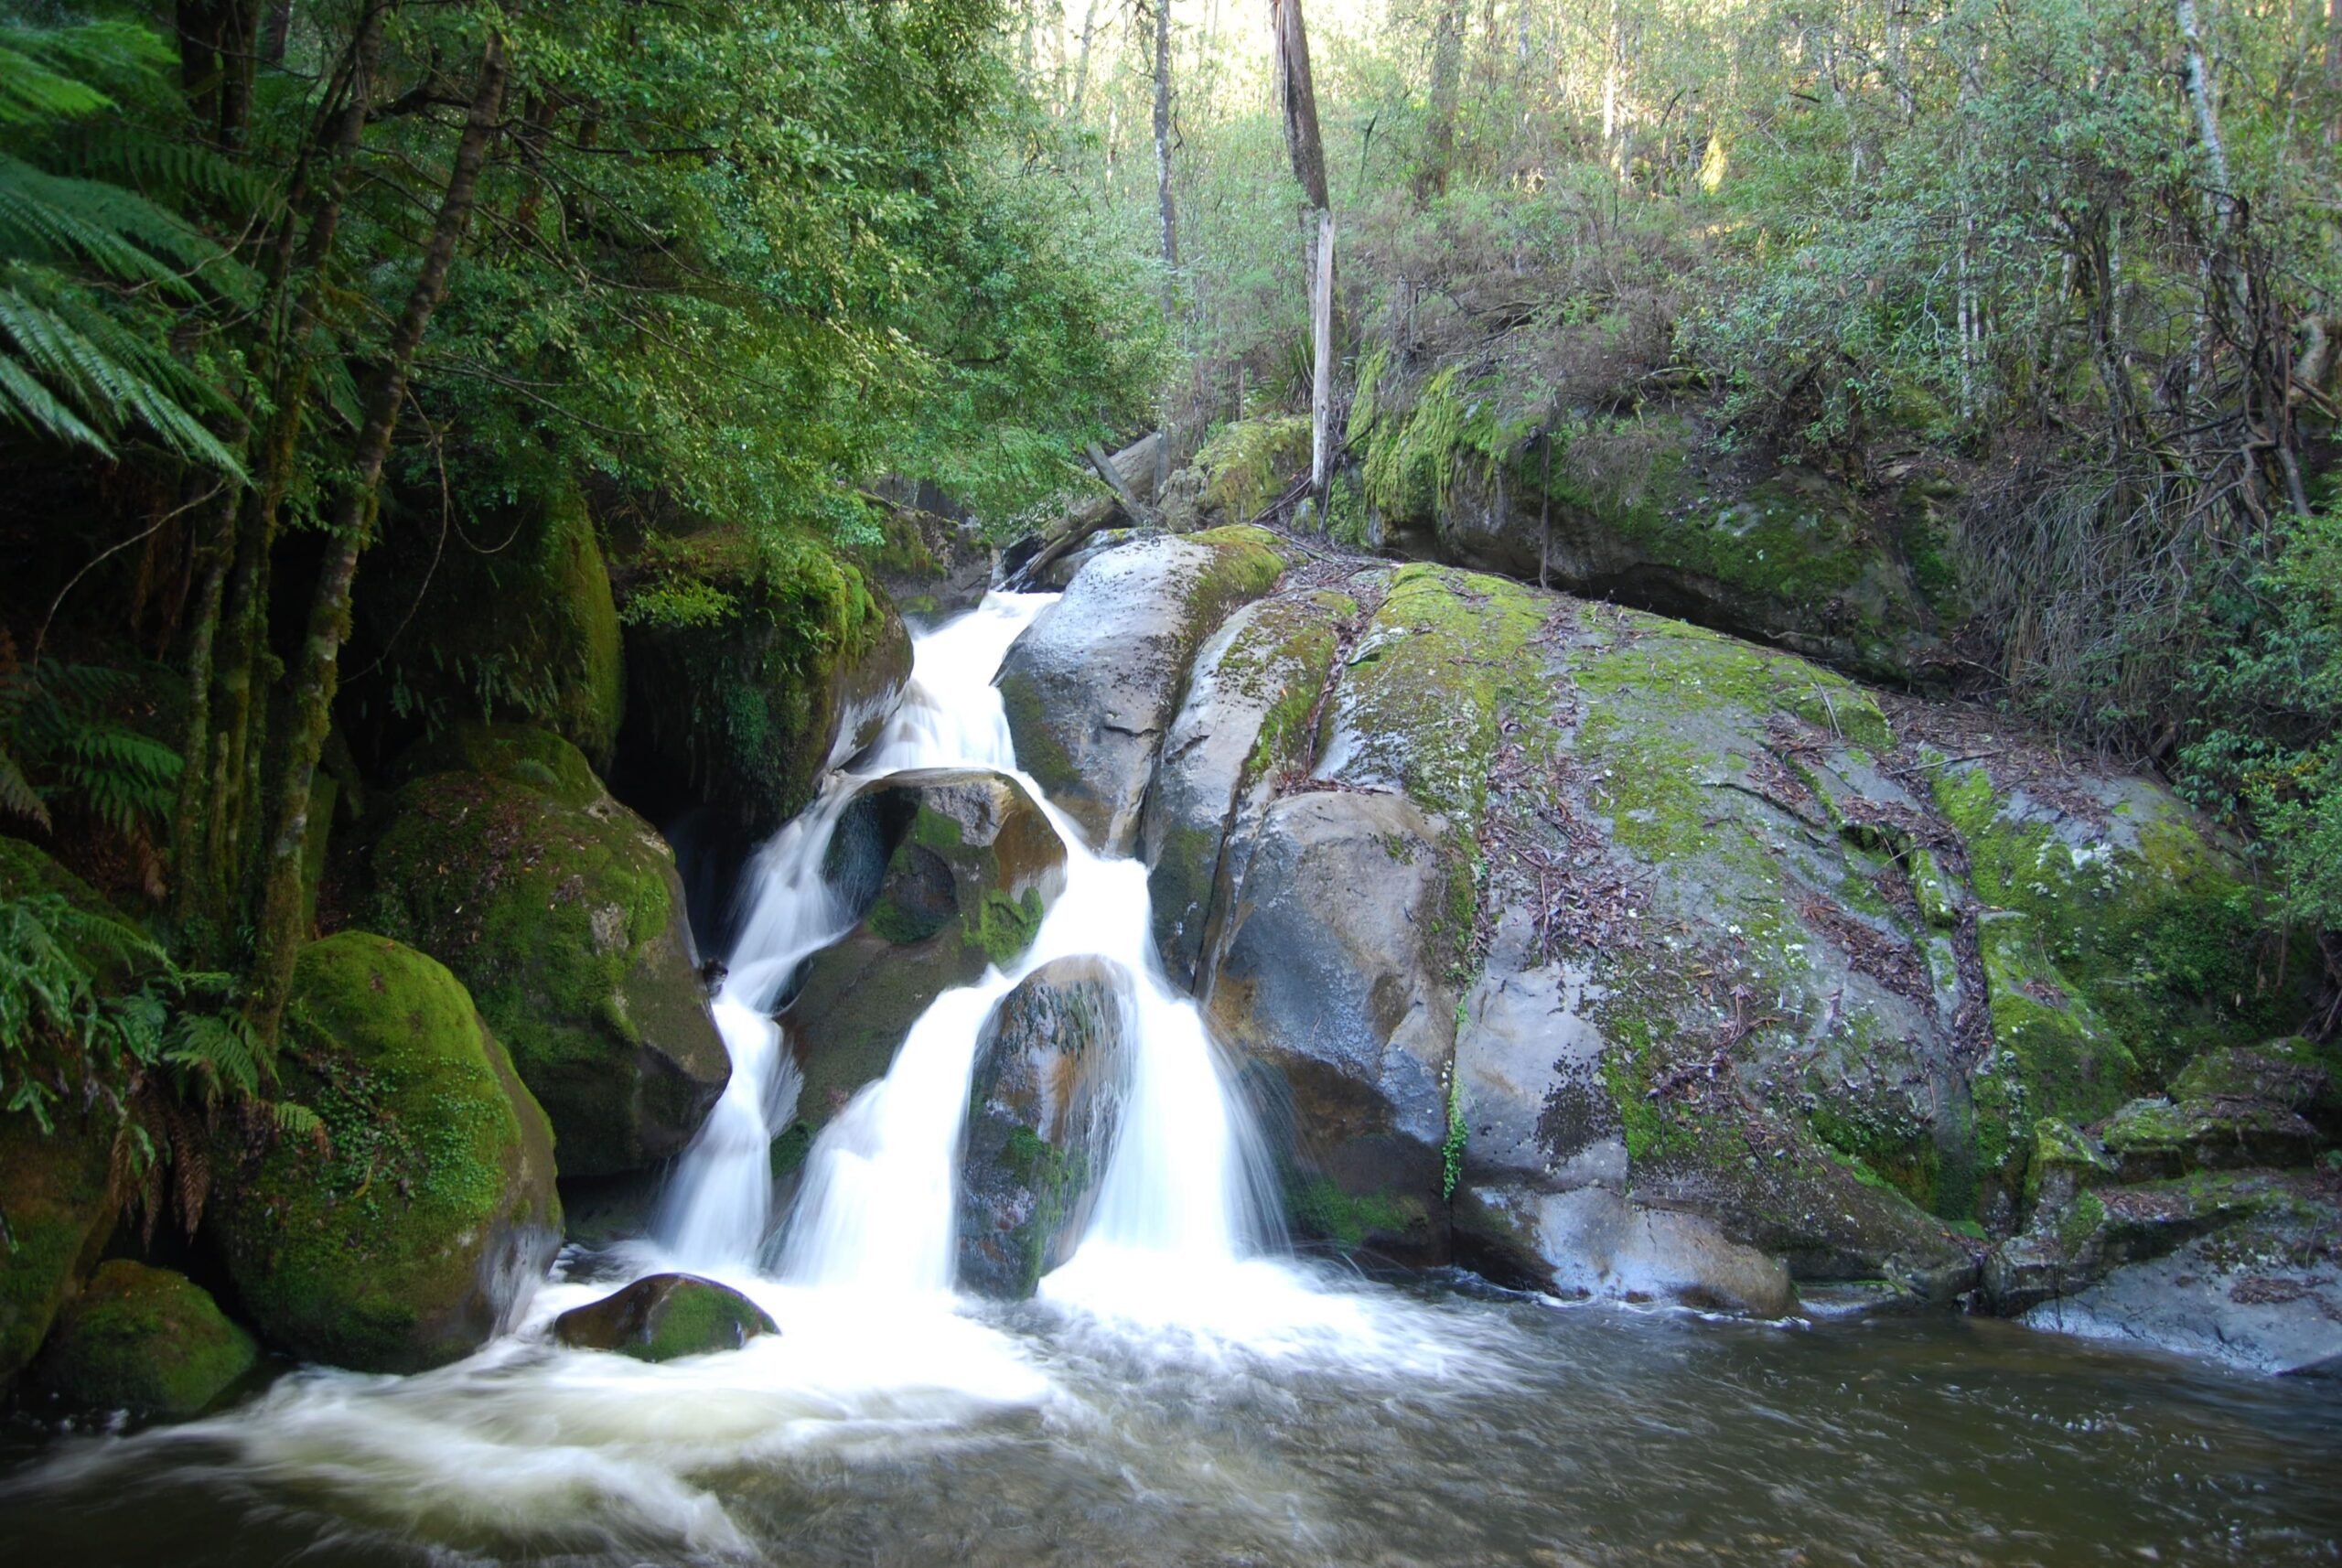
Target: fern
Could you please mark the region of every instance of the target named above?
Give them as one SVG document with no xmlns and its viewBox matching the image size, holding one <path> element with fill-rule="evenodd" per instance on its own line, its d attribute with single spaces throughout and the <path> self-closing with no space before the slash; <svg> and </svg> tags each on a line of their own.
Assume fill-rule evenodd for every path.
<svg viewBox="0 0 2342 1568">
<path fill-rule="evenodd" d="M 13 798 L 0 771 L 0 803 L 48 824 L 50 799 L 61 795 L 77 800 L 94 817 L 127 838 L 167 814 L 174 802 L 183 761 L 171 746 L 121 722 L 113 715 L 136 692 L 135 677 L 119 669 L 43 660 L 35 671 L 0 675 L 0 754 L 38 811 L 25 811 Z"/>
</svg>

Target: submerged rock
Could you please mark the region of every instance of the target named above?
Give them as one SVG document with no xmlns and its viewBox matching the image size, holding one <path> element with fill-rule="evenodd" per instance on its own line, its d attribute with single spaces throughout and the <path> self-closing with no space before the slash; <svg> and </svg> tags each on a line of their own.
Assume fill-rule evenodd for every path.
<svg viewBox="0 0 2342 1568">
<path fill-rule="evenodd" d="M 678 1152 L 693 1136 L 729 1078 L 729 1058 L 712 1020 L 671 852 L 646 822 L 611 798 L 568 744 L 543 731 L 502 725 L 466 729 L 421 750 L 368 854 L 373 925 L 450 966 L 552 1122 L 563 1176 L 599 1176 L 647 1167 Z"/>
<path fill-rule="evenodd" d="M 563 1313 L 554 1321 L 553 1335 L 561 1344 L 573 1348 L 614 1352 L 650 1363 L 741 1348 L 750 1338 L 780 1332 L 770 1317 L 750 1299 L 728 1286 L 693 1275 L 670 1273 L 641 1278 L 600 1301 Z"/>
<path fill-rule="evenodd" d="M 465 1356 L 511 1321 L 551 1262 L 562 1230 L 549 1123 L 456 977 L 431 958 L 380 936 L 349 930 L 304 949 L 296 964 L 280 1069 L 286 1096 L 316 1110 L 325 1126 L 316 1141 L 259 1132 L 244 1144 L 228 1133 L 217 1155 L 210 1214 L 242 1306 L 265 1337 L 302 1358 L 364 1370 L 415 1371 Z"/>
<path fill-rule="evenodd" d="M 1126 853 L 1136 835 L 1142 804 L 1164 731 L 1172 719 L 1194 653 L 1231 612 L 1272 588 L 1285 564 L 1264 530 L 1214 530 L 1182 539 L 1151 537 L 1109 551 L 1084 566 L 1059 600 L 1043 612 L 1011 647 L 997 679 L 1020 764 L 1105 853 Z"/>
<path fill-rule="evenodd" d="M 958 1280 L 962 1289 L 1014 1299 L 1030 1295 L 1041 1275 L 1067 1260 L 1083 1233 L 1091 1200 L 1112 1151 L 1133 1042 L 1127 1008 L 1132 979 L 1118 964 L 1085 956 L 1044 963 L 1002 999 L 985 1026 L 975 1056 L 964 1142 L 958 1227 Z"/>
<path fill-rule="evenodd" d="M 1046 815 L 1014 779 L 983 770 L 928 769 L 897 773 L 864 787 L 841 819 L 829 851 L 832 880 L 861 890 L 865 911 L 853 932 L 812 959 L 783 1020 L 804 1076 L 797 1114 L 810 1128 L 824 1124 L 865 1084 L 883 1075 L 910 1026 L 942 991 L 978 980 L 989 967 L 1007 965 L 1026 950 L 1064 885 L 1066 849 Z"/>
<path fill-rule="evenodd" d="M 138 1414 L 191 1415 L 209 1405 L 255 1365 L 259 1350 L 250 1333 L 226 1318 L 209 1294 L 177 1273 L 117 1258 L 100 1266 L 45 1347 L 32 1379 L 43 1391 L 74 1406 L 97 1411 L 126 1410 Z"/>
</svg>

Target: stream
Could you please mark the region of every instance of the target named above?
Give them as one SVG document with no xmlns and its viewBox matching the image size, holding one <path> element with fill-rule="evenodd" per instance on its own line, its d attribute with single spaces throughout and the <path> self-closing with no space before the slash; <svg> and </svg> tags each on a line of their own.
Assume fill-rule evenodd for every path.
<svg viewBox="0 0 2342 1568">
<path fill-rule="evenodd" d="M 1052 807 L 1069 850 L 1066 887 L 1015 966 L 938 997 L 889 1069 L 821 1130 L 790 1210 L 775 1211 L 768 1148 L 794 1115 L 799 1077 L 775 1010 L 804 960 L 853 927 L 855 899 L 823 877 L 829 838 L 857 788 L 902 768 L 1015 766 L 992 673 L 1049 596 L 1002 595 L 919 639 L 912 682 L 886 727 L 747 868 L 740 933 L 714 1006 L 735 1075 L 639 1240 L 566 1252 L 517 1327 L 458 1364 L 409 1378 L 301 1369 L 213 1418 L 119 1434 L 0 1435 L 0 1562 L 145 1564 L 578 1563 L 1419 1564 L 2342 1563 L 2342 1407 L 2326 1386 L 2250 1378 L 1971 1318 L 1832 1316 L 1763 1324 L 1501 1293 L 1463 1275 L 1377 1282 L 1334 1260 L 1293 1256 L 1274 1219 L 1259 1134 L 1192 1001 L 1165 982 L 1154 953 L 1144 865 L 1096 855 Z M 1042 962 L 1079 954 L 1119 964 L 1133 1045 L 1114 1142 L 1080 1245 L 1026 1304 L 985 1303 L 953 1293 L 953 1169 L 978 1035 L 996 1001 Z M 735 1351 L 654 1366 L 554 1345 L 551 1320 L 633 1278 L 681 1269 L 752 1295 L 782 1329 Z"/>
</svg>

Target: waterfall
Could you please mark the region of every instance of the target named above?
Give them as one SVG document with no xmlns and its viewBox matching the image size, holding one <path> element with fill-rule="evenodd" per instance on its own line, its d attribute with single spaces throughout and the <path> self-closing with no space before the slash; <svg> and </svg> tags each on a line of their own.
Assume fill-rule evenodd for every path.
<svg viewBox="0 0 2342 1568">
<path fill-rule="evenodd" d="M 1133 859 L 1101 857 L 1019 769 L 994 676 L 1008 649 L 1050 596 L 993 594 L 976 610 L 916 639 L 913 674 L 881 737 L 829 779 L 818 800 L 758 854 L 747 885 L 748 910 L 714 1014 L 734 1062 L 733 1082 L 677 1171 L 656 1230 L 664 1249 L 685 1266 L 739 1270 L 762 1257 L 790 1285 L 886 1294 L 943 1294 L 953 1283 L 956 1160 L 976 1045 L 994 1005 L 1025 976 L 1055 959 L 1094 954 L 1129 976 L 1125 1008 L 1135 1027 L 1125 1101 L 1087 1231 L 1071 1261 L 1042 1283 L 1048 1298 L 1114 1311 L 1177 1285 L 1189 1292 L 1261 1247 L 1261 1176 L 1248 1121 L 1193 1001 L 1169 985 L 1154 948 L 1145 866 Z M 800 963 L 849 929 L 855 911 L 821 873 L 828 840 L 852 793 L 873 779 L 905 768 L 983 767 L 1015 776 L 1047 813 L 1068 847 L 1066 885 L 1026 951 L 1010 967 L 940 994 L 909 1031 L 885 1078 L 864 1088 L 815 1140 L 794 1214 L 773 1242 L 768 1158 L 771 1134 L 795 1114 L 796 1069 L 770 1013 Z"/>
</svg>

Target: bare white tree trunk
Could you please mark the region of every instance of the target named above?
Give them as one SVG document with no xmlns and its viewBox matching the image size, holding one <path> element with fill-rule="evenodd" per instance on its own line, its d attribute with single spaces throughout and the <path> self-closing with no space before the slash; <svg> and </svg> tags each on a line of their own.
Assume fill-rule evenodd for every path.
<svg viewBox="0 0 2342 1568">
<path fill-rule="evenodd" d="M 1333 312 L 1336 237 L 1335 219 L 1329 209 L 1319 209 L 1315 263 L 1313 267 L 1311 309 L 1314 360 L 1312 392 L 1312 486 L 1321 499 L 1325 496 L 1330 461 L 1330 421 L 1332 406 Z"/>
</svg>

